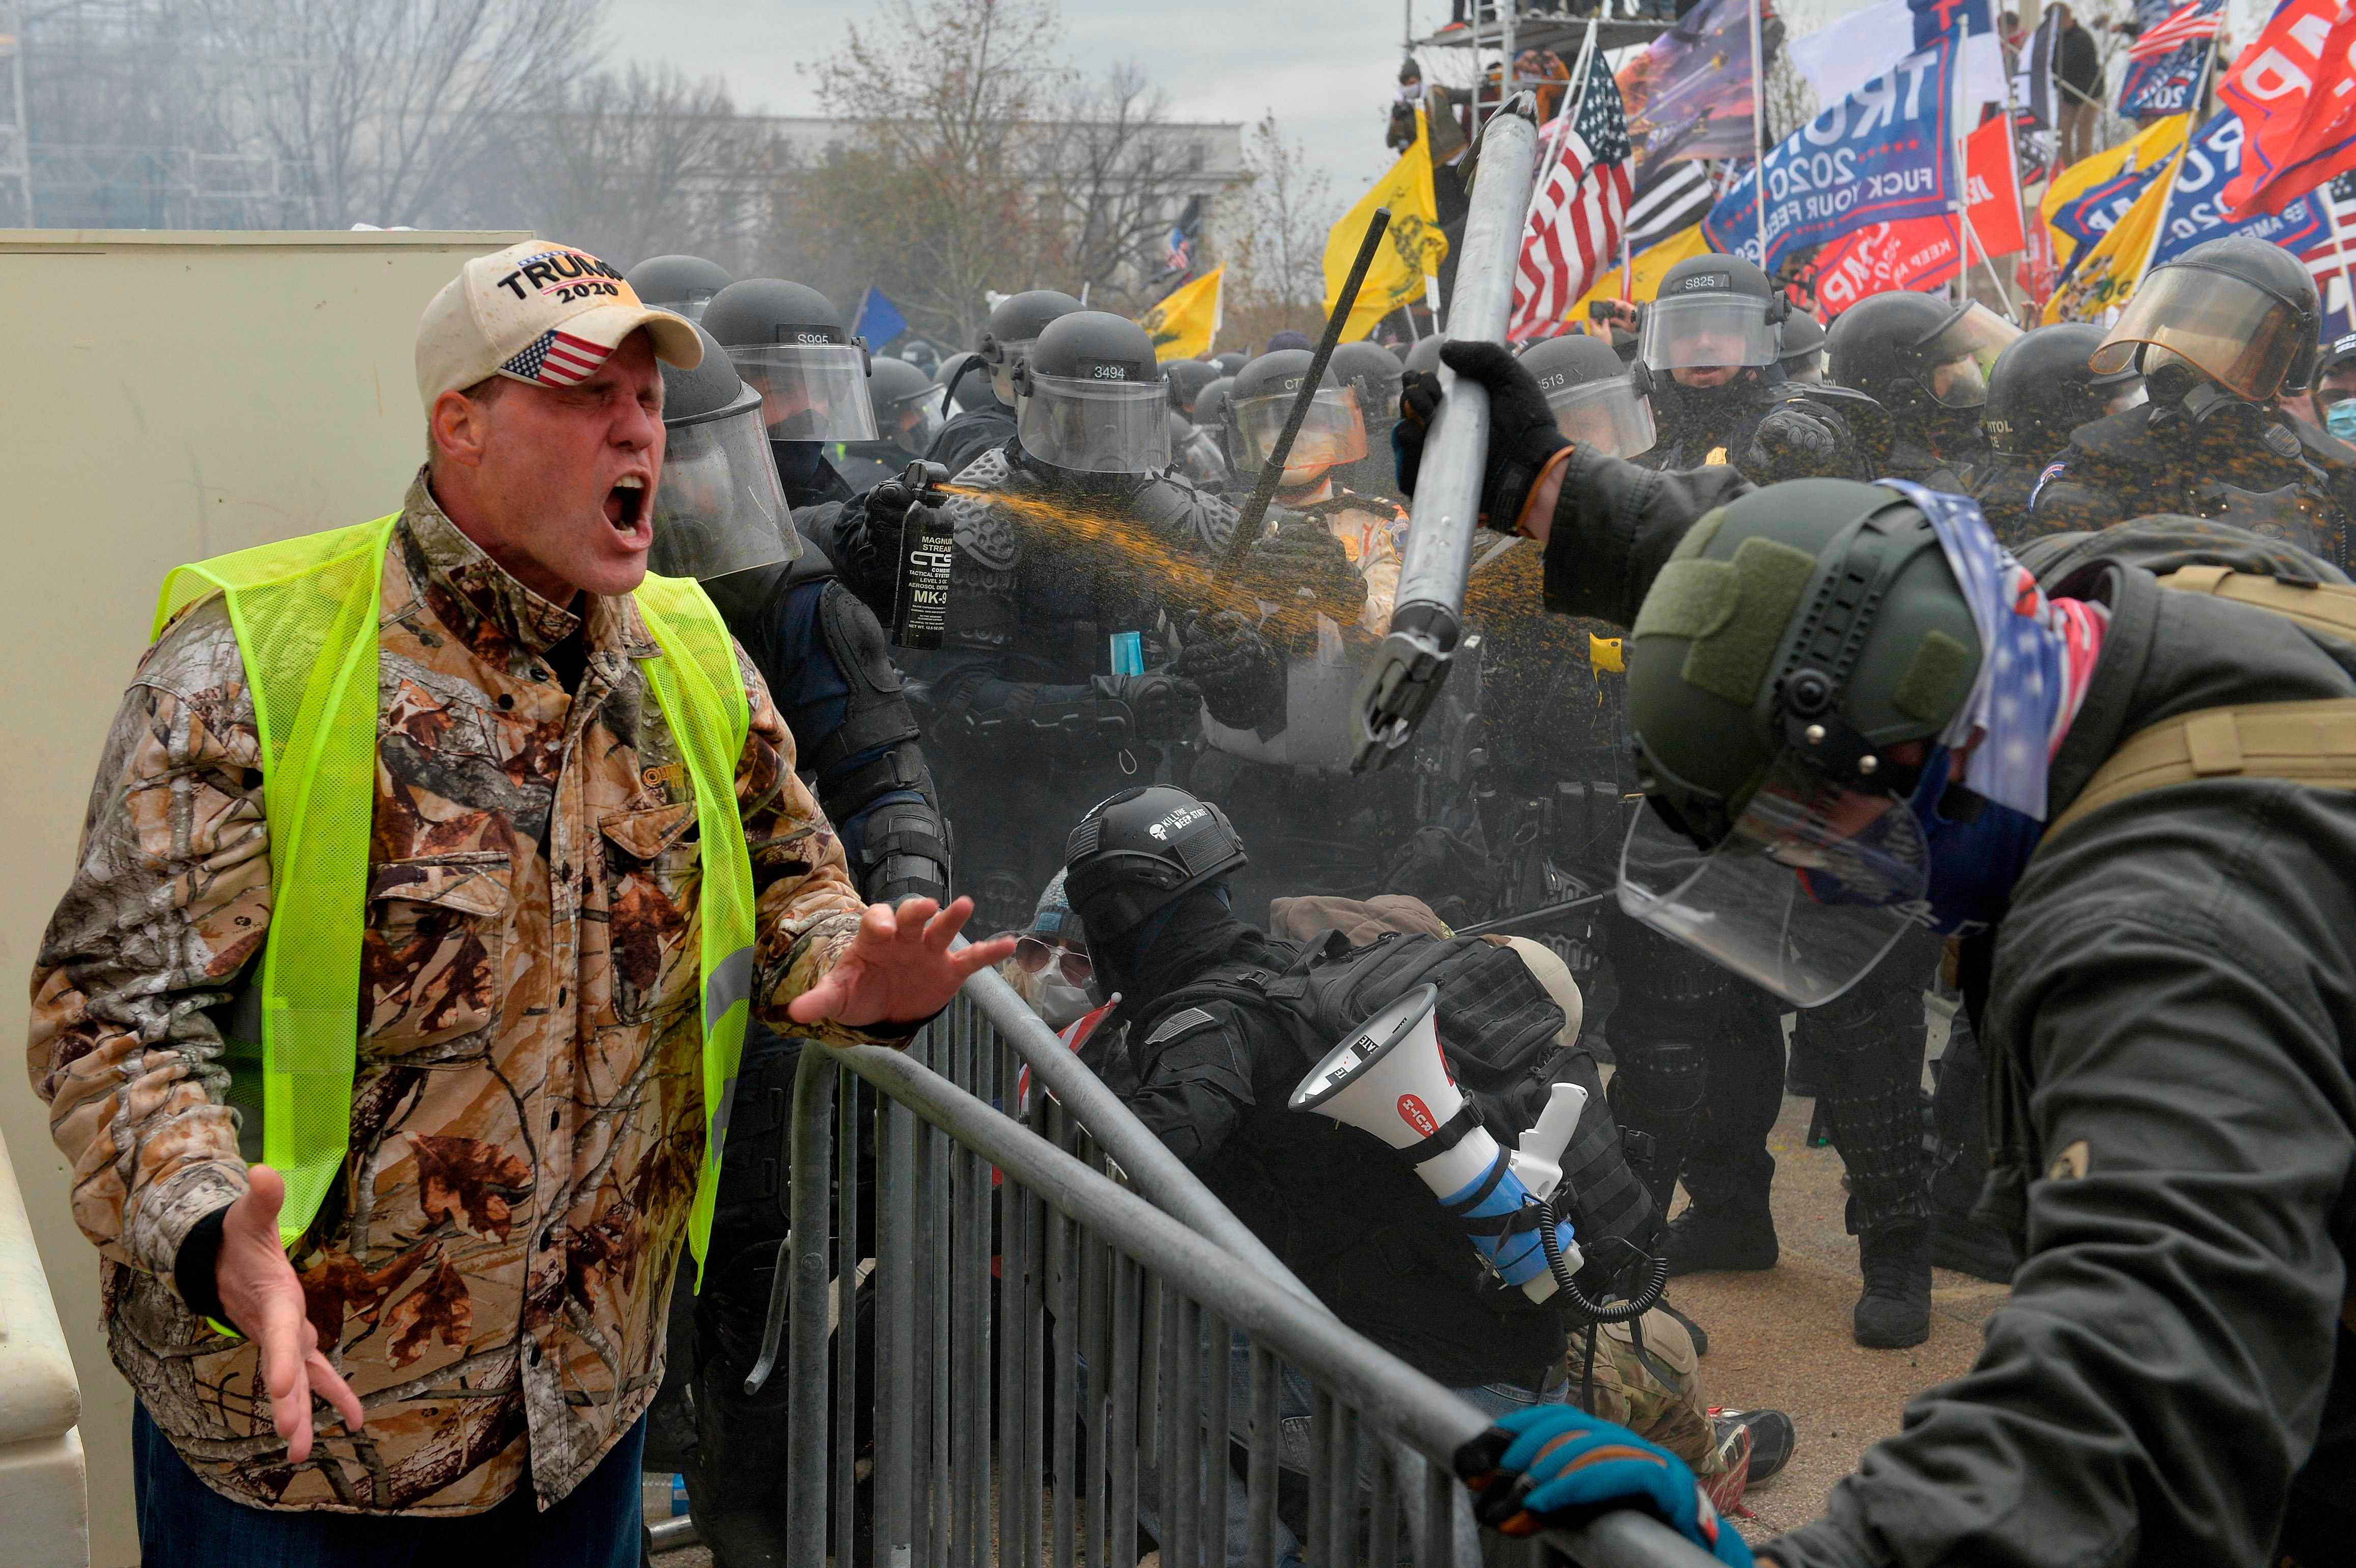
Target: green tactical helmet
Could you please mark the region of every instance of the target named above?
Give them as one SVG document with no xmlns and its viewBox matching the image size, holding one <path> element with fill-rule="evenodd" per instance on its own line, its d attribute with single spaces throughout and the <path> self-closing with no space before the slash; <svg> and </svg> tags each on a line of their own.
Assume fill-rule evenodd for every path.
<svg viewBox="0 0 2356 1568">
<path fill-rule="evenodd" d="M 1630 633 L 1626 654 L 1627 703 L 1640 785 L 1668 822 L 1705 850 L 1725 839 L 1772 766 L 1790 752 L 1831 782 L 1879 793 L 1912 791 L 1921 768 L 1887 762 L 1878 753 L 1893 745 L 1937 737 L 1972 690 L 1982 653 L 1972 614 L 1927 517 L 1893 489 L 1846 480 L 1805 479 L 1768 486 L 1704 517 L 1685 535 L 1646 596 Z"/>
</svg>

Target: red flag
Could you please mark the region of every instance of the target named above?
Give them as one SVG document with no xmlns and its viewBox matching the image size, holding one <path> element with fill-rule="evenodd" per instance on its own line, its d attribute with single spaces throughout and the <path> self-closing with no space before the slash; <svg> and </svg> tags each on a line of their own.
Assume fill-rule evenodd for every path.
<svg viewBox="0 0 2356 1568">
<path fill-rule="evenodd" d="M 2022 216 L 2013 170 L 2007 161 L 2015 155 L 2011 126 L 2003 116 L 1992 117 L 1965 139 L 1969 221 L 1979 248 L 1991 258 L 2011 255 L 2024 248 Z"/>
<path fill-rule="evenodd" d="M 1820 314 L 1833 317 L 1871 295 L 1896 290 L 1920 290 L 1936 287 L 1955 275 L 1957 250 L 1954 225 L 1951 218 L 1933 216 L 1867 226 L 1830 243 L 1812 264 L 1812 281 Z"/>
<path fill-rule="evenodd" d="M 2218 97 L 2239 116 L 2244 128 L 2241 169 L 2222 194 L 2226 217 L 2237 220 L 2279 211 L 2291 200 L 2356 165 L 2356 0 L 2285 0 L 2257 40 L 2242 53 L 2219 86 Z"/>
</svg>

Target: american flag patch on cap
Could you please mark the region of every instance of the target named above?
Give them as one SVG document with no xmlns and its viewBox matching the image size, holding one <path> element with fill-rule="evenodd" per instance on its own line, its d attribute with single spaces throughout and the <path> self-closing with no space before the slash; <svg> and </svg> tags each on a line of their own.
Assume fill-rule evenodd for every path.
<svg viewBox="0 0 2356 1568">
<path fill-rule="evenodd" d="M 499 367 L 503 373 L 552 388 L 574 385 L 594 372 L 613 350 L 552 328 L 545 332 Z"/>
</svg>

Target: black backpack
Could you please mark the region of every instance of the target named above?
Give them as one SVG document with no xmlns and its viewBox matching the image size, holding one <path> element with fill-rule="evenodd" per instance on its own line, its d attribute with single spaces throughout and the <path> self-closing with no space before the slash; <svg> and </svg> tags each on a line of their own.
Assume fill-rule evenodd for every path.
<svg viewBox="0 0 2356 1568">
<path fill-rule="evenodd" d="M 1537 1122 L 1556 1082 L 1575 1082 L 1588 1096 L 1575 1133 L 1560 1157 L 1570 1215 L 1581 1238 L 1612 1236 L 1646 1246 L 1659 1219 L 1648 1191 L 1630 1167 L 1591 1053 L 1558 1041 L 1567 1017 L 1518 954 L 1501 940 L 1392 933 L 1355 948 L 1337 930 L 1304 949 L 1288 968 L 1234 971 L 1176 989 L 1155 1004 L 1156 1019 L 1208 1000 L 1228 1000 L 1282 1024 L 1301 1053 L 1304 1073 L 1362 1023 L 1412 988 L 1430 983 L 1439 989 L 1435 1027 L 1447 1066 L 1489 1133 L 1510 1147 Z"/>
<path fill-rule="evenodd" d="M 1571 1053 L 1557 1040 L 1567 1021 L 1564 1014 L 1511 947 L 1482 938 L 1442 939 L 1422 934 L 1390 933 L 1354 948 L 1339 931 L 1332 931 L 1281 972 L 1256 969 L 1192 983 L 1159 1001 L 1159 1015 L 1213 998 L 1234 1001 L 1278 1017 L 1304 1056 L 1304 1069 L 1319 1061 L 1356 1026 L 1412 989 L 1428 983 L 1439 988 L 1436 1030 L 1450 1070 L 1491 1133 L 1510 1146 L 1543 1110 L 1559 1060 Z"/>
</svg>

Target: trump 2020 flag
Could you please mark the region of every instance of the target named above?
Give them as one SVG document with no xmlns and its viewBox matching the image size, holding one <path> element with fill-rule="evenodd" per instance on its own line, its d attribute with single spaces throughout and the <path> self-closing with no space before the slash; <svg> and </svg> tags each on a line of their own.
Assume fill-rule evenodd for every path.
<svg viewBox="0 0 2356 1568">
<path fill-rule="evenodd" d="M 1590 51 L 1587 81 L 1581 93 L 1550 124 L 1539 155 L 1543 172 L 1526 220 L 1507 339 L 1515 343 L 1557 333 L 1569 306 L 1585 294 L 1594 277 L 1612 265 L 1633 189 L 1627 167 L 1631 146 L 1618 87 L 1598 51 Z"/>
<path fill-rule="evenodd" d="M 2209 240 L 2246 233 L 2301 254 L 2330 239 L 2330 221 L 2324 191 L 2312 191 L 2289 202 L 2277 213 L 2257 212 L 2245 219 L 2231 219 L 2223 209 L 2222 190 L 2240 172 L 2245 127 L 2233 111 L 2221 111 L 2192 137 L 2169 191 L 2147 268 L 2160 264 Z"/>
<path fill-rule="evenodd" d="M 2147 29 L 2128 49 L 2129 64 L 2119 92 L 2119 111 L 2122 116 L 2140 117 L 2187 111 L 2206 67 L 2206 54 L 2218 32 L 2224 0 L 2194 0 Z"/>
<path fill-rule="evenodd" d="M 1758 205 L 1758 170 L 1747 172 L 1713 209 L 1704 227 L 1714 249 L 1745 256 L 1772 273 L 1795 250 L 1826 242 L 1868 225 L 1947 212 L 1955 199 L 1951 104 L 1953 74 L 1957 56 L 1954 33 L 1931 48 L 1912 56 L 1801 127 L 1764 158 L 1768 201 L 1763 260 Z"/>
</svg>

